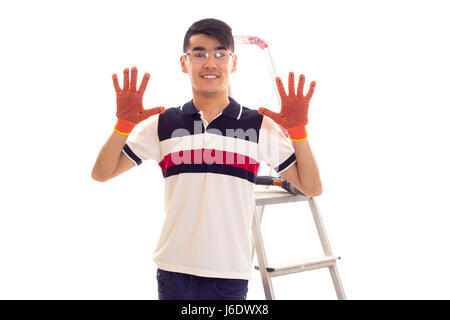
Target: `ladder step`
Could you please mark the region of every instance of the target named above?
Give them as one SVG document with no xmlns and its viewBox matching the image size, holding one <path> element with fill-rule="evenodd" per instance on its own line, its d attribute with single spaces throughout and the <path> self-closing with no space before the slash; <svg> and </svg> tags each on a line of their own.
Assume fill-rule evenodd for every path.
<svg viewBox="0 0 450 320">
<path fill-rule="evenodd" d="M 274 204 L 286 203 L 293 202 L 306 201 L 310 199 L 310 197 L 302 195 L 294 195 L 286 191 L 277 190 L 269 189 L 255 189 L 255 200 L 256 206 L 262 206 Z"/>
<path fill-rule="evenodd" d="M 341 258 L 338 256 L 320 256 L 316 257 L 283 263 L 275 266 L 268 266 L 266 269 L 270 277 L 274 277 L 279 276 L 311 270 L 328 267 L 333 265 L 337 259 Z M 255 266 L 255 270 L 259 270 L 259 266 Z"/>
</svg>

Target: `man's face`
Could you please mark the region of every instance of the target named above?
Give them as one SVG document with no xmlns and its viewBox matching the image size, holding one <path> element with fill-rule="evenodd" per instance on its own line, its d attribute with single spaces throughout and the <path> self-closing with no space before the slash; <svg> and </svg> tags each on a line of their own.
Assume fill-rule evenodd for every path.
<svg viewBox="0 0 450 320">
<path fill-rule="evenodd" d="M 190 45 L 187 51 L 189 52 L 195 50 L 207 50 L 209 55 L 206 61 L 202 62 L 197 62 L 191 61 L 190 57 L 187 58 L 183 56 L 180 58 L 182 70 L 182 72 L 189 74 L 193 90 L 202 95 L 210 97 L 216 96 L 228 90 L 229 75 L 236 71 L 236 54 L 231 59 L 227 54 L 226 63 L 218 63 L 213 56 L 213 50 L 225 48 L 216 38 L 202 34 L 198 34 L 190 37 Z"/>
</svg>

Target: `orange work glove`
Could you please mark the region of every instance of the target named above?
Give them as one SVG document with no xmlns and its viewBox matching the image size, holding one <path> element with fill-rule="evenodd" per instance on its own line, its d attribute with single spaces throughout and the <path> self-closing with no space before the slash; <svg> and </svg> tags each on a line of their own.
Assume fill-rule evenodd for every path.
<svg viewBox="0 0 450 320">
<path fill-rule="evenodd" d="M 125 135 L 129 135 L 135 125 L 153 115 L 166 112 L 164 107 L 158 107 L 147 110 L 144 110 L 142 105 L 143 95 L 150 77 L 149 73 L 145 73 L 139 89 L 140 90 L 136 91 L 137 75 L 137 68 L 132 66 L 131 73 L 131 82 L 129 79 L 129 68 L 124 69 L 124 76 L 123 89 L 121 89 L 118 83 L 118 79 L 115 73 L 112 77 L 117 96 L 117 111 L 116 115 L 118 119 L 115 126 L 114 130 L 120 134 Z"/>
<path fill-rule="evenodd" d="M 281 80 L 278 76 L 276 82 L 281 99 L 282 104 L 280 113 L 276 113 L 264 108 L 259 108 L 258 112 L 269 117 L 281 126 L 287 130 L 291 140 L 296 141 L 306 140 L 307 137 L 306 126 L 308 122 L 308 114 L 309 102 L 314 92 L 316 82 L 311 82 L 309 91 L 306 96 L 303 96 L 303 92 L 305 80 L 305 76 L 301 74 L 298 85 L 297 94 L 295 94 L 294 81 L 294 72 L 289 72 L 289 94 L 287 96 Z"/>
</svg>

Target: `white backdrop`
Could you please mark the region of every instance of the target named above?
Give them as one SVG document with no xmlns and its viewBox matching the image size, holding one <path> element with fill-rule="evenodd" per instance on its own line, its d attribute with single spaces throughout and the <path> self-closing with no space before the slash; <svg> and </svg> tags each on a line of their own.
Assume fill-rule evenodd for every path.
<svg viewBox="0 0 450 320">
<path fill-rule="evenodd" d="M 0 249 L 0 299 L 157 299 L 156 267 L 151 259 L 164 218 L 163 198 L 164 181 L 156 162 L 149 162 L 106 183 L 92 181 L 90 174 L 99 150 L 111 133 L 115 120 L 115 94 L 110 76 L 137 65 L 140 77 L 148 71 L 151 77 L 144 99 L 144 107 L 177 107 L 191 98 L 189 78 L 181 72 L 179 62 L 184 34 L 192 22 L 209 17 L 222 19 L 232 27 L 234 34 L 258 35 L 270 44 L 279 75 L 286 81 L 288 72 L 305 73 L 307 82 L 317 80 L 317 87 L 310 106 L 310 142 L 320 167 L 324 190 L 318 201 L 334 252 L 342 257 L 338 265 L 348 299 L 449 299 L 450 278 L 448 274 L 450 207 L 447 201 L 450 159 L 448 145 L 450 50 L 448 39 L 449 21 L 445 1 L 226 1 L 72 1 L 28 1 L 2 2 L 0 9 L 1 40 L 0 81 L 3 144 L 1 160 Z M 278 207 L 268 207 L 262 223 L 270 262 L 317 254 L 321 248 L 306 204 L 288 204 Z M 232 79 L 239 102 L 250 107 L 266 106 L 278 112 L 268 78 L 259 50 L 238 53 L 238 71 Z M 328 270 L 317 270 L 274 279 L 275 292 L 278 299 L 335 299 Z M 258 272 L 254 271 L 247 299 L 264 299 Z"/>
</svg>

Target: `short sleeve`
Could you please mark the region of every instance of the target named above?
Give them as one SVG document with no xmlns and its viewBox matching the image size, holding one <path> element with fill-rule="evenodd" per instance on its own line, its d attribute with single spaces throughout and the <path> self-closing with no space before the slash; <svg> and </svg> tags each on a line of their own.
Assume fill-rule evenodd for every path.
<svg viewBox="0 0 450 320">
<path fill-rule="evenodd" d="M 137 125 L 136 125 L 128 137 L 122 151 L 137 165 L 140 165 L 144 160 L 152 159 L 156 161 L 160 161 L 160 143 L 158 133 L 158 123 L 160 114 L 151 116 Z"/>
<path fill-rule="evenodd" d="M 264 161 L 278 173 L 280 173 L 287 169 L 296 162 L 295 151 L 288 137 L 283 132 L 277 123 L 267 116 L 263 116 L 263 118 L 259 135 L 258 148 L 259 159 Z"/>
</svg>

